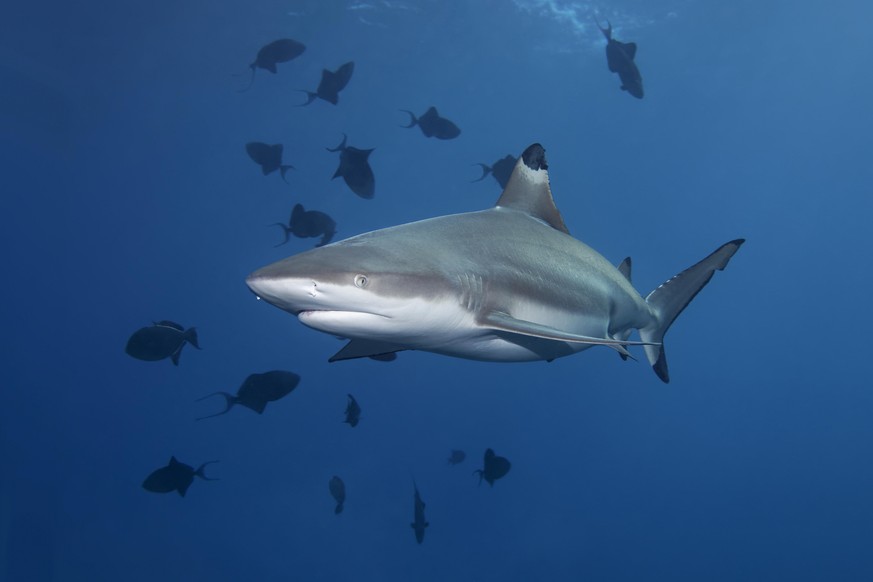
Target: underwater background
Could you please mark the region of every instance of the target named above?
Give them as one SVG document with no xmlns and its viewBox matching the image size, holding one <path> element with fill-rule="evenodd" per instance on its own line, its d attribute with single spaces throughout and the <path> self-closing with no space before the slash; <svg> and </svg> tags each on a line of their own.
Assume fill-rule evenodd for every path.
<svg viewBox="0 0 873 582">
<path fill-rule="evenodd" d="M 3 379 L 0 394 L 0 580 L 24 580 L 873 580 L 873 398 L 868 377 L 873 199 L 870 3 L 859 2 L 632 0 L 606 2 L 480 0 L 50 2 L 9 3 L 0 22 L 0 127 L 2 131 Z M 376 228 L 493 206 L 501 187 L 479 168 L 536 142 L 546 147 L 553 195 L 571 233 L 616 263 L 632 255 L 635 286 L 643 295 L 727 241 L 744 236 L 746 244 L 677 321 L 666 338 L 672 383 L 662 385 L 637 347 L 634 363 L 603 347 L 548 363 L 476 363 L 422 352 L 401 352 L 396 361 L 326 361 L 343 343 L 254 298 L 243 279 L 258 267 L 313 247 L 318 239 L 283 238 L 279 228 L 296 202 L 334 217 L 338 240 Z M 221 402 L 196 400 L 215 391 L 234 392 L 250 373 L 286 369 L 302 376 L 298 388 L 259 415 L 240 406 L 217 418 L 194 420 L 221 409 Z M 186 346 L 179 363 L 136 361 L 123 352 L 131 333 L 160 319 L 197 327 L 201 351 Z M 595 18 L 612 23 L 616 40 L 635 43 L 646 96 L 634 99 L 609 70 Z M 375 198 L 359 198 L 334 174 L 343 133 L 356 148 L 374 148 Z M 184 496 L 145 492 L 142 481 L 173 456 L 192 466 L 218 459 Z M 303 42 L 306 52 L 272 73 L 247 69 L 261 46 L 282 37 Z M 320 100 L 299 108 L 322 74 L 354 60 L 355 72 L 336 105 Z M 459 138 L 439 141 L 400 127 L 432 105 L 462 129 Z M 251 140 L 283 144 L 288 184 L 275 173 L 264 177 L 244 149 Z M 488 447 L 512 462 L 511 472 L 491 487 L 474 476 Z M 412 532 L 414 480 L 430 523 L 420 546 Z M 327 483 L 336 474 L 346 483 L 345 511 L 337 516 Z M 349 392 L 363 409 L 358 427 L 342 424 Z M 463 464 L 446 464 L 452 448 L 468 453 Z"/>
</svg>

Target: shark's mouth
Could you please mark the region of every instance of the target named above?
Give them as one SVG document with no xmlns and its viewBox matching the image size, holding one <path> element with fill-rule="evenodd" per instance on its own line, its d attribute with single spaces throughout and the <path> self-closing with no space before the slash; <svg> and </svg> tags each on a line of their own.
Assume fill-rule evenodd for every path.
<svg viewBox="0 0 873 582">
<path fill-rule="evenodd" d="M 388 316 L 369 312 L 334 310 L 304 310 L 297 314 L 299 321 L 309 327 L 330 333 L 352 337 L 361 334 L 377 333 L 387 327 L 392 318 Z"/>
</svg>

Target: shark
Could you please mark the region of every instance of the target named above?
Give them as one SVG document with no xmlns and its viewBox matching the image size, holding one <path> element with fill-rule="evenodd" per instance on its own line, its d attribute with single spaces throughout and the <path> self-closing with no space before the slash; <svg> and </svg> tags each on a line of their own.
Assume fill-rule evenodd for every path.
<svg viewBox="0 0 873 582">
<path fill-rule="evenodd" d="M 570 235 L 551 193 L 545 149 L 538 142 L 524 149 L 496 205 L 486 210 L 442 216 L 368 232 L 288 257 L 250 273 L 245 282 L 258 298 L 294 315 L 307 327 L 348 340 L 328 361 L 381 357 L 408 349 L 475 360 L 497 362 L 550 361 L 598 346 L 610 347 L 627 360 L 630 346 L 641 346 L 657 377 L 666 383 L 670 380 L 663 340 L 672 323 L 716 272 L 724 269 L 745 240 L 740 238 L 726 243 L 695 264 L 671 278 L 644 297 L 632 285 L 629 258 L 615 266 L 595 250 Z M 640 340 L 629 339 L 635 330 Z"/>
</svg>

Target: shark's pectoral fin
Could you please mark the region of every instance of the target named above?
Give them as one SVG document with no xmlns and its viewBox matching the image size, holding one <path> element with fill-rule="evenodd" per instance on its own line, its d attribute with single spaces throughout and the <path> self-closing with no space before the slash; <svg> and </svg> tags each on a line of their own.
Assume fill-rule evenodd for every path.
<svg viewBox="0 0 873 582">
<path fill-rule="evenodd" d="M 408 349 L 404 346 L 375 341 L 358 339 L 349 340 L 348 344 L 330 358 L 328 362 L 368 357 L 379 357 Z"/>
<path fill-rule="evenodd" d="M 649 345 L 645 342 L 642 342 L 593 337 L 567 332 L 548 326 L 528 321 L 517 319 L 505 313 L 495 311 L 487 314 L 480 319 L 480 325 L 494 330 L 555 341 L 596 345 L 604 345 L 614 349 L 624 356 L 630 355 L 624 346 L 631 345 Z"/>
</svg>

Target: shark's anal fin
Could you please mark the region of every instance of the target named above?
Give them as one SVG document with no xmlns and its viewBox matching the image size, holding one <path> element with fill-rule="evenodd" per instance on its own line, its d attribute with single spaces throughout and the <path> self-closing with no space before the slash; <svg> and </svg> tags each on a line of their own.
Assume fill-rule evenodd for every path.
<svg viewBox="0 0 873 582">
<path fill-rule="evenodd" d="M 555 341 L 596 345 L 603 345 L 613 348 L 621 354 L 626 356 L 630 355 L 624 346 L 631 345 L 650 345 L 646 342 L 642 342 L 592 337 L 567 332 L 548 326 L 515 318 L 505 313 L 495 311 L 487 314 L 480 319 L 480 325 L 494 330 Z"/>
<path fill-rule="evenodd" d="M 408 349 L 402 346 L 382 342 L 367 340 L 355 339 L 349 341 L 345 346 L 328 360 L 330 362 L 367 357 L 384 356 Z"/>
</svg>

